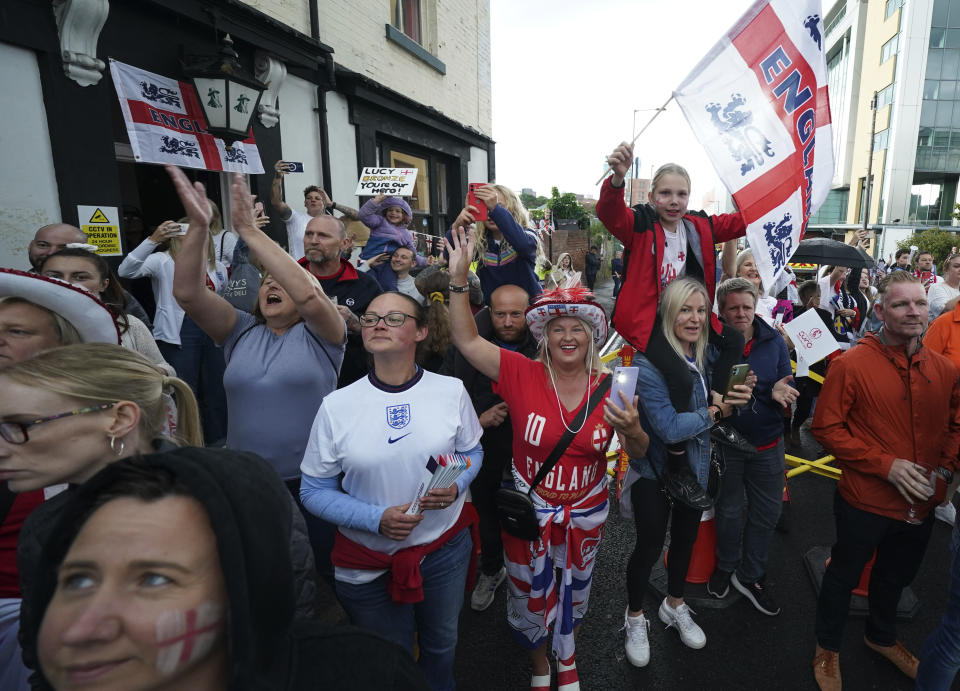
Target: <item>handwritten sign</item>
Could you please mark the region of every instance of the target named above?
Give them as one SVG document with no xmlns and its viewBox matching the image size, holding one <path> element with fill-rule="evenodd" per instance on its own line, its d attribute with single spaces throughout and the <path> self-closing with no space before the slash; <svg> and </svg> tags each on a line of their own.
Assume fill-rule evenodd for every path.
<svg viewBox="0 0 960 691">
<path fill-rule="evenodd" d="M 413 194 L 418 171 L 414 168 L 383 168 L 365 167 L 361 173 L 355 194 L 359 196 L 375 196 L 381 194 L 392 196 L 409 196 Z"/>
<path fill-rule="evenodd" d="M 796 349 L 798 367 L 797 374 L 801 377 L 801 364 L 805 370 L 811 365 L 823 359 L 840 347 L 814 309 L 810 309 L 795 319 L 782 326 L 792 340 Z"/>
</svg>

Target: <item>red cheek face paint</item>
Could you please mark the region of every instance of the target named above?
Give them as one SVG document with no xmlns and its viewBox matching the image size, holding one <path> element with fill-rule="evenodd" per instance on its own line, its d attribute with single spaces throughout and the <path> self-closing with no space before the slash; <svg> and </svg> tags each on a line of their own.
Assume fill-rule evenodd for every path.
<svg viewBox="0 0 960 691">
<path fill-rule="evenodd" d="M 169 610 L 161 613 L 156 622 L 157 669 L 163 676 L 169 676 L 179 669 L 204 657 L 211 651 L 221 635 L 223 616 L 223 609 L 219 604 L 212 602 L 205 602 L 195 609 L 183 610 Z"/>
</svg>

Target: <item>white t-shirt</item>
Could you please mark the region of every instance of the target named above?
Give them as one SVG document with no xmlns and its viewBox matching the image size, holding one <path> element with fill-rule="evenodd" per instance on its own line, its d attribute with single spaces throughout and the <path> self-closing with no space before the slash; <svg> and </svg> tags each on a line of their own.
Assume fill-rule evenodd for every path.
<svg viewBox="0 0 960 691">
<path fill-rule="evenodd" d="M 234 252 L 239 236 L 233 231 L 224 229 L 213 237 L 216 259 L 229 269 L 231 265 Z"/>
<path fill-rule="evenodd" d="M 413 298 L 422 304 L 426 304 L 425 298 L 416 287 L 414 277 L 408 274 L 406 277 L 397 279 L 397 290 Z"/>
<path fill-rule="evenodd" d="M 685 270 L 687 247 L 687 236 L 685 224 L 681 219 L 678 223 L 676 232 L 671 232 L 664 229 L 665 240 L 663 261 L 661 265 L 660 274 L 661 289 L 665 288 L 674 280 L 684 275 Z"/>
<path fill-rule="evenodd" d="M 306 226 L 312 217 L 306 213 L 298 210 L 291 209 L 291 215 L 285 222 L 287 232 L 288 252 L 295 260 L 301 259 L 304 255 L 304 247 L 303 240 Z"/>
<path fill-rule="evenodd" d="M 834 285 L 831 281 L 830 274 L 819 279 L 818 283 L 820 290 L 820 298 L 819 307 L 829 312 L 832 319 L 835 316 L 836 304 L 833 300 L 835 294 Z"/>
<path fill-rule="evenodd" d="M 343 472 L 342 487 L 344 492 L 357 499 L 384 508 L 406 504 L 416 497 L 419 484 L 429 476 L 425 466 L 431 456 L 472 449 L 479 443 L 482 432 L 475 410 L 461 380 L 423 371 L 422 378 L 408 389 L 396 392 L 375 386 L 367 376 L 325 397 L 314 421 L 301 467 L 302 473 L 320 478 L 338 477 Z M 448 509 L 423 512 L 423 519 L 404 541 L 395 541 L 376 533 L 343 527 L 338 528 L 348 538 L 366 547 L 385 554 L 393 554 L 403 548 L 432 542 L 453 526 L 459 516 L 466 493 L 462 493 Z M 386 570 L 360 570 L 335 567 L 336 580 L 357 584 L 369 582 L 383 574 Z"/>
<path fill-rule="evenodd" d="M 942 280 L 930 286 L 927 295 L 929 306 L 929 318 L 931 322 L 942 314 L 947 302 L 960 295 L 960 290 L 954 288 Z"/>
</svg>

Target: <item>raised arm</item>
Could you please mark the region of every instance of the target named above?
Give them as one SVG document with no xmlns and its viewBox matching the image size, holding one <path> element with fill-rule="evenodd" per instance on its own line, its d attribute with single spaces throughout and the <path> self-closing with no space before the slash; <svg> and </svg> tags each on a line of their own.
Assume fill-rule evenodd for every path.
<svg viewBox="0 0 960 691">
<path fill-rule="evenodd" d="M 247 244 L 260 261 L 263 267 L 284 289 L 293 301 L 300 315 L 315 334 L 328 343 L 341 344 L 345 339 L 344 322 L 332 301 L 326 295 L 318 283 L 286 252 L 255 225 L 253 213 L 253 198 L 242 175 L 234 172 L 232 184 L 232 204 L 231 218 L 234 229 Z"/>
<path fill-rule="evenodd" d="M 181 246 L 174 261 L 175 268 L 173 294 L 179 305 L 215 343 L 222 344 L 233 330 L 236 323 L 236 311 L 226 300 L 206 287 L 206 276 L 207 246 L 211 213 L 204 186 L 201 182 L 192 183 L 180 169 L 172 165 L 166 165 L 167 171 L 184 206 L 189 222 L 187 234 L 183 238 Z"/>
<path fill-rule="evenodd" d="M 292 214 L 292 210 L 283 199 L 283 176 L 287 173 L 285 164 L 281 159 L 275 163 L 275 176 L 271 188 L 271 204 L 278 212 L 282 220 L 287 221 Z"/>
<path fill-rule="evenodd" d="M 451 240 L 444 239 L 445 248 L 449 256 L 450 286 L 450 329 L 454 345 L 473 367 L 493 381 L 499 380 L 500 358 L 500 349 L 492 343 L 480 337 L 469 306 L 468 292 L 454 292 L 453 287 L 468 286 L 467 276 L 470 260 L 473 255 L 475 242 L 475 232 L 471 230 L 468 238 L 462 226 L 450 232 Z"/>
<path fill-rule="evenodd" d="M 721 266 L 722 270 L 721 281 L 731 278 L 735 276 L 737 252 L 737 240 L 730 240 L 723 243 L 721 253 Z"/>
<path fill-rule="evenodd" d="M 338 211 L 344 216 L 352 220 L 359 220 L 358 213 L 356 209 L 334 202 L 325 190 L 321 189 L 319 192 L 325 209 L 329 211 L 334 210 Z"/>
<path fill-rule="evenodd" d="M 145 239 L 135 248 L 128 253 L 117 269 L 118 276 L 125 278 L 139 278 L 152 276 L 156 273 L 158 265 L 157 260 L 150 259 L 158 245 L 175 236 L 180 235 L 180 227 L 178 223 L 168 220 L 159 224 L 151 235 Z"/>
</svg>

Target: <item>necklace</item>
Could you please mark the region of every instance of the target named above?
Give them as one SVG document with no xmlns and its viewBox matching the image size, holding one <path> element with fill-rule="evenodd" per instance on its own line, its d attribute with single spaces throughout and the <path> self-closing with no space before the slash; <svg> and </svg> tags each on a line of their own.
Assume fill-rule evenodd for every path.
<svg viewBox="0 0 960 691">
<path fill-rule="evenodd" d="M 552 368 L 548 366 L 548 371 L 550 375 L 551 383 L 553 387 L 559 410 L 561 422 L 567 431 L 572 434 L 577 434 L 582 430 L 586 421 L 587 413 L 586 409 L 587 405 L 585 402 L 583 409 L 584 414 L 579 427 L 575 430 L 568 427 L 564 419 L 564 409 L 559 397 L 559 394 L 556 385 Z M 590 378 L 588 373 L 587 386 L 587 393 L 589 393 L 590 387 Z"/>
</svg>

